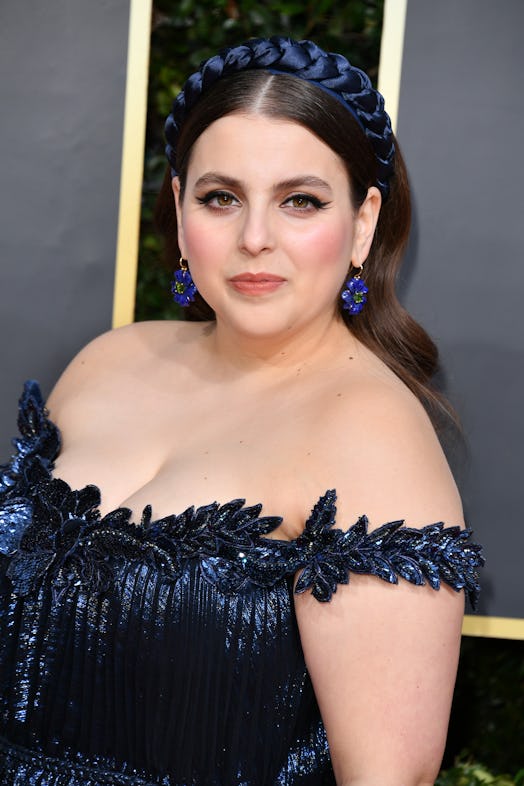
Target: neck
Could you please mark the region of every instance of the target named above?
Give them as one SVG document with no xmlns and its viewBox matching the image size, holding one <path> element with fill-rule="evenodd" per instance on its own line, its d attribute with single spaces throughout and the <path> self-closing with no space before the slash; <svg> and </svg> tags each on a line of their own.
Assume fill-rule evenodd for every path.
<svg viewBox="0 0 524 786">
<path fill-rule="evenodd" d="M 276 376 L 288 373 L 299 368 L 312 368 L 324 364 L 331 358 L 340 357 L 344 347 L 354 344 L 355 340 L 338 314 L 321 325 L 303 327 L 300 331 L 286 333 L 273 336 L 259 336 L 241 333 L 218 321 L 210 335 L 210 354 L 213 362 L 221 371 L 229 376 L 243 376 L 247 374 L 261 376 Z"/>
</svg>

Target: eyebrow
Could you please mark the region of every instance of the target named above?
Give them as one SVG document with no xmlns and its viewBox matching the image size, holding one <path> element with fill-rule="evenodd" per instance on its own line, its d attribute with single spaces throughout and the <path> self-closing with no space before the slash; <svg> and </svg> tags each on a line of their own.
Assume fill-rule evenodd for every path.
<svg viewBox="0 0 524 786">
<path fill-rule="evenodd" d="M 317 176 L 311 175 L 298 175 L 275 184 L 273 189 L 275 192 L 306 187 L 321 188 L 331 193 L 331 188 L 327 182 Z M 211 184 L 217 184 L 236 189 L 243 189 L 243 185 L 241 181 L 228 175 L 217 172 L 207 172 L 198 179 L 195 184 L 195 188 L 199 188 Z"/>
</svg>

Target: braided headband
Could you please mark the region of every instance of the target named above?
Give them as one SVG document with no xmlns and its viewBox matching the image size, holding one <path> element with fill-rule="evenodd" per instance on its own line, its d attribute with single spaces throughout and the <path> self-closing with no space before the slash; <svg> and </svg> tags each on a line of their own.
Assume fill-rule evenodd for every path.
<svg viewBox="0 0 524 786">
<path fill-rule="evenodd" d="M 173 104 L 172 111 L 165 124 L 166 154 L 172 169 L 172 176 L 176 175 L 176 149 L 181 127 L 186 117 L 204 92 L 220 78 L 245 70 L 262 69 L 274 74 L 286 74 L 295 76 L 316 85 L 338 101 L 354 116 L 372 145 L 378 164 L 376 185 L 385 198 L 389 190 L 388 180 L 393 171 L 394 143 L 390 119 L 384 108 L 384 100 L 381 94 L 373 88 L 368 76 L 361 70 L 351 65 L 344 56 L 334 53 L 327 53 L 310 40 L 297 41 L 281 36 L 275 36 L 268 39 L 252 39 L 241 45 L 225 49 L 202 63 L 197 71 L 188 78 Z"/>
</svg>

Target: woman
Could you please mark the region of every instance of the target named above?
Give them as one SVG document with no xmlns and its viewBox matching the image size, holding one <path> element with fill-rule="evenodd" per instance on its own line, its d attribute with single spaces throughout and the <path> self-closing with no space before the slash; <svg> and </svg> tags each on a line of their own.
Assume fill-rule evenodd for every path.
<svg viewBox="0 0 524 786">
<path fill-rule="evenodd" d="M 392 286 L 409 230 L 409 198 L 405 170 L 381 99 L 365 75 L 340 56 L 327 54 L 310 42 L 254 40 L 209 59 L 185 84 L 166 126 L 170 167 L 160 199 L 159 218 L 171 250 L 177 243 L 182 257 L 172 288 L 178 302 L 207 311 L 209 321 L 136 324 L 97 338 L 72 362 L 48 400 L 50 421 L 35 383 L 28 384 L 21 400 L 18 452 L 3 474 L 3 564 L 1 683 L 2 783 L 62 786 L 135 784 L 317 784 L 407 786 L 433 783 L 442 756 L 457 661 L 465 589 L 473 600 L 478 590 L 475 569 L 482 559 L 462 525 L 461 504 L 429 416 L 446 407 L 428 383 L 437 357 L 429 338 L 397 304 Z"/>
</svg>

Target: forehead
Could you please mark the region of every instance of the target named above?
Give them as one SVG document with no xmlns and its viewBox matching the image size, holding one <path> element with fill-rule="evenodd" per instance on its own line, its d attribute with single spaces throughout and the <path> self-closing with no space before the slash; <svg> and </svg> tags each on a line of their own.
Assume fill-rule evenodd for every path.
<svg viewBox="0 0 524 786">
<path fill-rule="evenodd" d="M 292 121 L 255 114 L 230 114 L 213 122 L 200 136 L 193 145 L 188 174 L 190 179 L 198 177 L 205 171 L 221 171 L 243 178 L 254 177 L 262 181 L 304 173 L 327 179 L 335 185 L 340 181 L 347 187 L 348 179 L 343 161 L 329 146 L 305 127 Z"/>
</svg>

